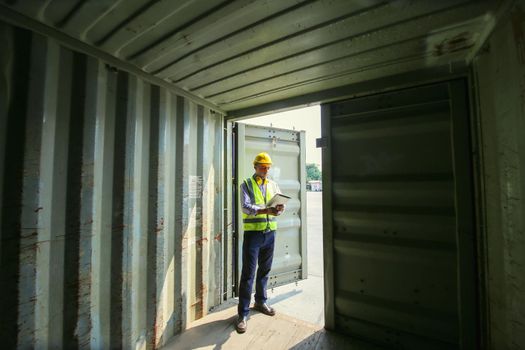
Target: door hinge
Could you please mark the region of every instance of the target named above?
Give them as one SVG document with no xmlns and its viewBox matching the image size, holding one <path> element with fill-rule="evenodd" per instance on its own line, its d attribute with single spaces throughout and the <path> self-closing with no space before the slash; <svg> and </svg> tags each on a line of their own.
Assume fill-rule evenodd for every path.
<svg viewBox="0 0 525 350">
<path fill-rule="evenodd" d="M 326 144 L 328 143 L 326 137 L 316 138 L 316 148 L 325 148 L 329 145 Z"/>
</svg>

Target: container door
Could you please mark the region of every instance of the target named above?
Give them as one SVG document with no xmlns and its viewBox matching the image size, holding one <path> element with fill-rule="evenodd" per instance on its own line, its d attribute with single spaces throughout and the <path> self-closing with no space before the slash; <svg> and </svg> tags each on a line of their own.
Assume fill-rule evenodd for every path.
<svg viewBox="0 0 525 350">
<path fill-rule="evenodd" d="M 291 197 L 286 206 L 285 212 L 276 218 L 278 226 L 272 268 L 268 283 L 268 288 L 276 287 L 307 278 L 306 223 L 306 187 L 305 150 L 305 132 L 265 127 L 236 123 L 235 127 L 237 160 L 236 165 L 236 189 L 238 190 L 242 180 L 254 175 L 253 160 L 258 153 L 265 152 L 270 153 L 273 163 L 268 177 L 277 182 L 283 194 Z M 237 209 L 237 250 L 238 254 L 237 273 L 237 281 L 239 280 L 242 268 L 242 246 L 243 240 L 242 213 L 239 196 L 237 195 L 238 204 Z"/>
<path fill-rule="evenodd" d="M 324 211 L 325 287 L 326 327 L 391 348 L 414 349 L 474 349 L 476 336 L 475 252 L 473 204 L 467 99 L 464 80 L 450 82 L 331 103 L 322 106 Z"/>
</svg>

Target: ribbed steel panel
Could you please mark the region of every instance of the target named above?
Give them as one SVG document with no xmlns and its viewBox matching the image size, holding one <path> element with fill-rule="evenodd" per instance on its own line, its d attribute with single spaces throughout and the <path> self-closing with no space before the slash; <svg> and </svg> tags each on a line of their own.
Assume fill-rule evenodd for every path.
<svg viewBox="0 0 525 350">
<path fill-rule="evenodd" d="M 312 103 L 316 93 L 380 77 L 431 67 L 446 66 L 453 71 L 470 60 L 493 27 L 496 13 L 504 1 L 476 0 L 417 1 L 403 0 L 394 1 L 300 0 L 268 0 L 158 1 L 136 0 L 116 1 L 10 0 L 0 5 L 0 16 L 16 24 L 21 23 L 35 28 L 42 24 L 52 31 L 68 35 L 66 39 L 73 46 L 75 41 L 88 45 L 92 49 L 123 61 L 180 88 L 181 93 L 188 91 L 227 111 L 239 110 L 313 93 Z"/>
<path fill-rule="evenodd" d="M 324 182 L 330 204 L 324 209 L 325 217 L 327 327 L 394 348 L 413 349 L 473 348 L 476 340 L 476 297 L 474 281 L 475 247 L 469 154 L 468 114 L 463 81 L 446 83 L 359 98 L 330 104 L 323 107 L 323 135 L 328 138 L 329 156 Z"/>
<path fill-rule="evenodd" d="M 166 89 L 152 84 L 94 58 L 67 49 L 51 39 L 0 22 L 0 35 L 3 47 L 0 53 L 0 259 L 1 347 L 38 348 L 152 348 L 162 345 L 189 322 L 206 314 L 209 308 L 220 303 L 223 290 L 223 117 Z"/>
<path fill-rule="evenodd" d="M 245 179 L 254 174 L 253 159 L 261 152 L 268 152 L 272 159 L 273 163 L 268 176 L 277 183 L 282 193 L 291 197 L 283 214 L 277 217 L 278 227 L 276 237 L 273 262 L 267 287 L 271 288 L 308 278 L 307 263 L 306 237 L 307 233 L 306 220 L 306 190 L 305 157 L 306 153 L 305 132 L 237 123 L 237 155 L 238 165 L 237 170 L 238 186 Z M 242 223 L 242 208 L 239 203 L 238 212 L 238 256 L 242 257 L 243 228 Z M 242 261 L 239 257 L 238 270 L 239 279 L 242 266 Z"/>
</svg>

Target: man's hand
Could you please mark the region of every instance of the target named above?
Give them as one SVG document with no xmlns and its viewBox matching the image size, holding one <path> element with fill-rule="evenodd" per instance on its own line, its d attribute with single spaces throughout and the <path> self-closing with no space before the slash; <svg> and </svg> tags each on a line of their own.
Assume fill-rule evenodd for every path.
<svg viewBox="0 0 525 350">
<path fill-rule="evenodd" d="M 258 215 L 263 214 L 271 215 L 276 216 L 278 215 L 278 212 L 276 208 L 270 207 L 272 208 L 259 209 L 257 212 Z"/>
<path fill-rule="evenodd" d="M 271 215 L 277 216 L 281 215 L 281 214 L 284 210 L 284 205 L 280 204 L 281 205 L 278 205 L 274 208 L 270 208 L 273 209 L 273 213 Z"/>
<path fill-rule="evenodd" d="M 258 216 L 260 214 L 266 214 L 274 216 L 277 216 L 281 214 L 284 209 L 284 205 L 276 205 L 278 206 L 264 209 L 259 209 L 257 212 Z"/>
<path fill-rule="evenodd" d="M 279 215 L 279 213 L 277 209 L 273 207 L 266 209 L 268 210 L 268 214 L 271 215 L 275 216 Z"/>
</svg>

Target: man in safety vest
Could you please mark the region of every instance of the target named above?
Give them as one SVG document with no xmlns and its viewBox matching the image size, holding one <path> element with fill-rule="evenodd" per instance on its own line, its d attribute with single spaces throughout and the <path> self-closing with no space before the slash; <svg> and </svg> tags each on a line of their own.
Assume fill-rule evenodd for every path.
<svg viewBox="0 0 525 350">
<path fill-rule="evenodd" d="M 254 309 L 270 316 L 275 315 L 275 310 L 266 304 L 267 296 L 266 289 L 273 258 L 275 234 L 277 227 L 276 217 L 284 211 L 284 205 L 279 205 L 274 208 L 266 208 L 266 203 L 277 193 L 281 193 L 278 185 L 273 181 L 268 179 L 267 175 L 272 163 L 269 153 L 262 152 L 256 156 L 253 163 L 255 172 L 252 176 L 244 180 L 240 185 L 244 233 L 242 257 L 242 271 L 239 288 L 239 295 L 238 316 L 235 323 L 236 329 L 239 333 L 244 333 L 247 328 L 247 320 L 256 265 L 258 264 L 256 279 L 256 288 Z"/>
</svg>

